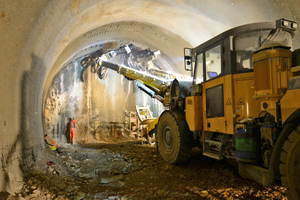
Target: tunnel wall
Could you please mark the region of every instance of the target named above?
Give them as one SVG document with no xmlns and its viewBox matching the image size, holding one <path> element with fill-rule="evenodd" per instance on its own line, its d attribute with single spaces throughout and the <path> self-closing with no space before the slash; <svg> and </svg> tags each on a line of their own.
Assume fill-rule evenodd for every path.
<svg viewBox="0 0 300 200">
<path fill-rule="evenodd" d="M 156 40 L 158 46 L 167 46 L 162 50 L 167 54 L 178 55 L 177 59 L 181 59 L 183 47 L 195 46 L 222 32 L 227 29 L 242 24 L 261 21 L 272 20 L 284 17 L 300 21 L 300 4 L 298 0 L 285 1 L 277 0 L 265 0 L 257 1 L 245 0 L 241 1 L 235 0 L 224 1 L 214 0 L 209 1 L 181 0 L 174 1 L 168 0 L 116 0 L 112 1 L 104 0 L 75 1 L 69 0 L 65 1 L 51 0 L 29 0 L 25 1 L 0 1 L 0 8 L 0 82 L 1 88 L 0 103 L 0 134 L 1 154 L 0 191 L 16 192 L 21 186 L 22 175 L 20 166 L 24 167 L 34 162 L 39 152 L 44 146 L 44 129 L 42 121 L 43 115 L 43 101 L 45 97 L 45 92 L 48 88 L 53 78 L 61 69 L 64 63 L 69 57 L 95 39 L 78 40 L 76 48 L 68 48 L 76 40 L 89 31 L 111 23 L 123 21 L 135 21 L 150 24 L 161 29 L 162 33 L 166 30 L 171 33 L 170 40 Z M 294 48 L 300 48 L 299 30 L 294 39 Z M 171 43 L 167 41 L 176 41 L 181 38 L 181 42 Z M 146 41 L 141 35 L 138 39 Z"/>
<path fill-rule="evenodd" d="M 154 117 L 158 117 L 161 112 L 165 109 L 161 102 L 159 102 L 139 90 L 134 81 L 130 81 L 123 76 L 112 70 L 108 70 L 105 78 L 100 79 L 96 73 L 97 65 L 94 63 L 84 67 L 81 66 L 81 61 L 91 55 L 91 53 L 86 54 L 79 54 L 72 59 L 53 79 L 46 96 L 44 114 L 45 134 L 50 136 L 61 145 L 65 145 L 67 143 L 71 143 L 70 138 L 70 122 L 74 116 L 77 120 L 76 137 L 76 142 L 93 142 L 96 140 L 105 142 L 128 137 L 130 133 L 129 126 L 125 122 L 125 114 L 127 111 L 132 112 L 136 111 L 136 105 L 143 107 L 148 106 Z M 112 42 L 108 41 L 104 41 L 94 44 L 88 48 L 91 52 L 95 51 L 104 53 L 110 50 L 118 48 L 125 43 L 130 43 L 130 41 L 120 41 L 116 40 Z M 126 53 L 112 58 L 111 62 L 118 63 L 122 63 L 128 67 L 130 63 L 135 62 L 131 66 L 145 70 L 145 62 L 136 62 L 138 59 L 134 61 L 128 62 L 128 56 L 126 60 Z M 151 61 L 158 65 L 164 61 L 164 57 L 160 55 Z M 148 48 L 138 44 L 134 44 L 136 51 Z M 147 61 L 154 58 L 151 56 L 146 58 Z M 115 134 L 116 130 L 120 133 L 121 137 Z M 106 46 L 110 46 L 106 50 Z M 118 127 L 115 131 L 115 126 Z"/>
</svg>

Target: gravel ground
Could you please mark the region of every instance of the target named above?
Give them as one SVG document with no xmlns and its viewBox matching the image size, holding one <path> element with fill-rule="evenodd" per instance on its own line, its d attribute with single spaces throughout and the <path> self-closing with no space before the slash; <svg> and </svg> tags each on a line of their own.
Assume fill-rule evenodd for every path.
<svg viewBox="0 0 300 200">
<path fill-rule="evenodd" d="M 123 200 L 158 199 L 164 200 L 193 199 L 287 199 L 284 194 L 285 188 L 280 186 L 276 186 L 271 188 L 265 187 L 250 180 L 244 179 L 237 174 L 238 170 L 235 162 L 225 161 L 218 161 L 202 156 L 198 149 L 194 149 L 192 158 L 185 163 L 178 165 L 172 165 L 165 162 L 160 156 L 156 154 L 154 146 L 146 144 L 142 145 L 140 140 L 123 142 L 103 143 L 86 143 L 74 146 L 70 145 L 66 145 L 58 151 L 50 151 L 37 161 L 32 172 L 25 178 L 25 182 L 21 192 L 15 196 L 7 195 L 7 199 L 36 199 L 40 200 L 65 199 L 119 199 Z M 51 161 L 56 164 L 51 166 L 45 162 Z"/>
</svg>

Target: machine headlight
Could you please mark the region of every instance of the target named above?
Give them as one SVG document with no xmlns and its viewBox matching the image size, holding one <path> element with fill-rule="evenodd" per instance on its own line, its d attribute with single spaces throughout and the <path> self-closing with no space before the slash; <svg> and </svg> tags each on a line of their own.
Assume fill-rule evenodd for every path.
<svg viewBox="0 0 300 200">
<path fill-rule="evenodd" d="M 289 26 L 289 22 L 287 21 L 282 21 L 282 26 L 287 27 Z"/>
<path fill-rule="evenodd" d="M 297 29 L 298 25 L 297 23 L 292 23 L 291 26 L 292 28 Z"/>
</svg>

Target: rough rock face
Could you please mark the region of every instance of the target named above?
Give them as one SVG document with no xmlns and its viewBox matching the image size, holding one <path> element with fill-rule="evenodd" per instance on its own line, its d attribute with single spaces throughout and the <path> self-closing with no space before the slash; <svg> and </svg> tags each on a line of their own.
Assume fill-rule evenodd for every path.
<svg viewBox="0 0 300 200">
<path fill-rule="evenodd" d="M 284 194 L 285 188 L 278 186 L 271 188 L 262 186 L 250 180 L 241 178 L 237 173 L 237 168 L 229 162 L 220 162 L 201 156 L 201 152 L 197 149 L 193 149 L 193 157 L 187 162 L 180 165 L 172 165 L 165 162 L 161 157 L 157 155 L 153 146 L 147 144 L 141 145 L 141 141 L 134 140 L 120 143 L 89 143 L 74 146 L 70 145 L 66 145 L 64 151 L 51 151 L 44 154 L 44 157 L 39 158 L 33 167 L 34 171 L 27 176 L 21 192 L 8 198 L 13 199 L 59 200 L 66 199 L 99 199 L 120 200 L 159 199 L 163 200 L 167 199 L 171 200 L 192 199 L 235 199 L 287 199 Z"/>
</svg>

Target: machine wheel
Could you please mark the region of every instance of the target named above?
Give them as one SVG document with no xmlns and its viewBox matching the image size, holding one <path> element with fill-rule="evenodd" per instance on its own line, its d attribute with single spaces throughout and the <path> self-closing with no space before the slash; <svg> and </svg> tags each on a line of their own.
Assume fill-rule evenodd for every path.
<svg viewBox="0 0 300 200">
<path fill-rule="evenodd" d="M 286 194 L 289 200 L 295 200 L 300 199 L 300 172 L 299 168 L 300 164 L 300 126 L 299 126 L 293 130 L 286 141 L 285 142 L 283 146 L 283 149 L 280 156 L 280 160 L 282 163 L 281 162 L 280 167 L 281 181 L 283 186 L 287 188 Z"/>
<path fill-rule="evenodd" d="M 160 117 L 157 127 L 157 135 L 158 149 L 160 153 L 164 160 L 170 163 L 180 163 L 185 161 L 191 157 L 192 148 L 189 144 L 190 132 L 187 123 L 182 119 L 179 124 L 175 117 L 172 113 L 168 111 L 163 113 Z"/>
</svg>

